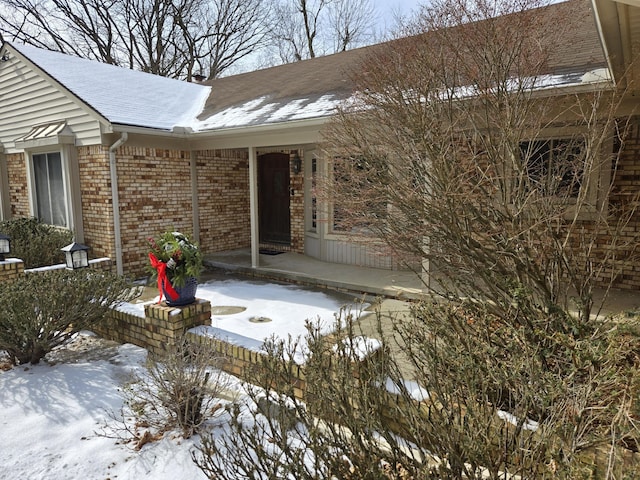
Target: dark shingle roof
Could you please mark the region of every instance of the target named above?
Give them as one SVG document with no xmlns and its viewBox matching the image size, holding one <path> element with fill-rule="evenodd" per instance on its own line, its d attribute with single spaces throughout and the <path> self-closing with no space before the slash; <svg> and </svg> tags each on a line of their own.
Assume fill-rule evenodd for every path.
<svg viewBox="0 0 640 480">
<path fill-rule="evenodd" d="M 199 118 L 201 122 L 197 129 L 214 129 L 238 126 L 246 126 L 326 116 L 331 114 L 338 103 L 350 97 L 356 88 L 352 76 L 362 63 L 370 59 L 377 49 L 392 47 L 405 40 L 399 39 L 386 43 L 242 74 L 208 81 L 212 91 Z M 567 30 L 566 39 L 552 54 L 547 73 L 567 75 L 565 83 L 573 82 L 587 72 L 607 66 L 588 0 L 571 0 L 542 8 L 537 12 L 545 22 L 557 21 L 570 15 L 572 19 L 572 28 Z M 531 35 L 537 34 L 533 28 Z"/>
</svg>

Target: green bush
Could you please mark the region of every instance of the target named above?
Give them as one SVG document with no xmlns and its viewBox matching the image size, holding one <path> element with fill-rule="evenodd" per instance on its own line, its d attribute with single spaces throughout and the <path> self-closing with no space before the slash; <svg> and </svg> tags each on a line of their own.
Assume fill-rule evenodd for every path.
<svg viewBox="0 0 640 480">
<path fill-rule="evenodd" d="M 86 269 L 81 271 L 59 270 L 42 273 L 33 273 L 23 276 L 12 282 L 0 282 L 0 351 L 6 350 L 13 363 L 23 364 L 29 362 L 36 364 L 50 351 L 67 340 L 81 330 L 89 330 L 101 321 L 110 308 L 121 302 L 128 301 L 136 296 L 137 292 L 124 277 L 113 274 Z"/>
<path fill-rule="evenodd" d="M 72 242 L 73 235 L 70 230 L 48 225 L 33 217 L 27 218 L 18 218 L 0 222 L 0 231 L 7 235 L 11 238 L 11 256 L 22 259 L 26 268 L 33 268 L 64 263 L 64 255 L 59 249 Z"/>
</svg>

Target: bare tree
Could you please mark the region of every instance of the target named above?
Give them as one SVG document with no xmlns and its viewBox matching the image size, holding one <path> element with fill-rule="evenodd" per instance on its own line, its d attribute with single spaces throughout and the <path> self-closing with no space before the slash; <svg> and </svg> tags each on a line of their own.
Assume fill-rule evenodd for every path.
<svg viewBox="0 0 640 480">
<path fill-rule="evenodd" d="M 195 73 L 211 77 L 218 76 L 235 63 L 263 45 L 268 27 L 263 21 L 265 17 L 263 0 L 242 1 L 238 0 L 110 0 L 103 2 L 92 0 L 5 0 L 5 14 L 0 21 L 0 31 L 9 39 L 164 76 L 190 79 Z"/>
<path fill-rule="evenodd" d="M 372 39 L 375 14 L 371 0 L 360 1 L 354 0 L 283 0 L 275 6 L 275 19 L 271 36 L 273 43 L 278 50 L 280 58 L 284 63 L 342 51 L 365 44 Z"/>
<path fill-rule="evenodd" d="M 375 10 L 371 0 L 363 0 L 359 1 L 349 0 L 343 0 L 330 3 L 328 7 L 328 29 L 327 40 L 333 43 L 333 52 L 341 52 L 353 47 L 369 43 L 373 37 L 372 26 L 375 22 Z"/>
<path fill-rule="evenodd" d="M 264 5 L 263 0 L 217 0 L 216 4 L 211 4 L 200 19 L 202 27 L 195 30 L 205 32 L 201 36 L 193 38 L 193 44 L 199 46 L 193 56 L 200 71 L 208 73 L 208 78 L 214 78 L 219 76 L 237 62 L 259 51 L 266 43 L 271 26 L 271 13 Z M 208 25 L 208 31 L 204 28 Z"/>
<path fill-rule="evenodd" d="M 618 203 L 615 190 L 616 168 L 622 150 L 614 147 L 624 140 L 627 119 L 616 117 L 619 98 L 612 88 L 581 94 L 565 94 L 552 86 L 561 79 L 549 69 L 560 61 L 556 56 L 568 30 L 591 20 L 575 2 L 553 11 L 567 17 L 567 23 L 548 22 L 546 10 L 508 10 L 505 3 L 453 1 L 439 3 L 423 13 L 419 30 L 428 31 L 394 43 L 389 49 L 377 49 L 360 80 L 358 101 L 344 111 L 328 133 L 327 154 L 335 159 L 336 180 L 327 183 L 327 199 L 339 207 L 333 212 L 345 234 L 370 232 L 410 266 L 421 258 L 429 260 L 441 292 L 494 301 L 497 309 L 510 310 L 517 292 L 526 291 L 528 297 L 545 311 L 556 306 L 567 312 L 577 307 L 583 322 L 589 320 L 594 285 L 611 285 L 623 264 L 633 258 L 637 237 L 627 225 L 636 208 L 632 198 Z M 510 6 L 521 9 L 521 1 Z"/>
</svg>

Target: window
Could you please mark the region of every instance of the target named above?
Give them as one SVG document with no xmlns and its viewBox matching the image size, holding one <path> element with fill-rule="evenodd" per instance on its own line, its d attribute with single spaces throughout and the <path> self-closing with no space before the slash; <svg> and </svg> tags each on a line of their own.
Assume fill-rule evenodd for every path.
<svg viewBox="0 0 640 480">
<path fill-rule="evenodd" d="M 529 187 L 536 190 L 546 196 L 563 196 L 573 198 L 577 197 L 584 180 L 584 158 L 586 149 L 584 139 L 578 138 L 560 138 L 554 139 L 539 140 L 520 142 L 520 148 L 521 156 L 527 177 Z"/>
<path fill-rule="evenodd" d="M 67 196 L 64 179 L 63 163 L 60 151 L 59 152 L 43 153 L 33 154 L 32 158 L 34 189 L 34 198 L 35 216 L 48 224 L 65 227 L 69 228 L 69 221 L 67 203 Z"/>
<path fill-rule="evenodd" d="M 385 158 L 366 158 L 358 156 L 344 158 L 335 158 L 333 165 L 333 187 L 340 201 L 334 201 L 332 219 L 332 232 L 337 233 L 350 233 L 367 234 L 369 225 L 387 217 L 388 203 L 386 199 L 381 197 L 379 186 L 386 184 L 389 180 L 388 166 Z M 348 205 L 339 202 L 346 201 Z"/>
</svg>

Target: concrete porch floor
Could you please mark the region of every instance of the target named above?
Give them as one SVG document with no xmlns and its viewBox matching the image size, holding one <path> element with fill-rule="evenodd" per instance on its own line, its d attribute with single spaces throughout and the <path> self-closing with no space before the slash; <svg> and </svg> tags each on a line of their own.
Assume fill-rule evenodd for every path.
<svg viewBox="0 0 640 480">
<path fill-rule="evenodd" d="M 282 281 L 315 287 L 379 297 L 391 298 L 403 300 L 416 300 L 424 296 L 425 290 L 417 274 L 409 271 L 387 270 L 324 262 L 298 253 L 286 252 L 275 255 L 260 254 L 259 259 L 259 268 L 251 268 L 251 253 L 249 249 L 242 249 L 209 254 L 205 255 L 205 264 L 209 269 L 220 270 L 261 278 Z"/>
<path fill-rule="evenodd" d="M 208 269 L 222 271 L 260 278 L 335 290 L 367 297 L 380 297 L 384 299 L 397 301 L 397 307 L 403 301 L 412 301 L 427 298 L 428 294 L 420 278 L 415 272 L 399 270 L 388 270 L 324 262 L 298 253 L 286 252 L 276 255 L 260 254 L 259 259 L 259 266 L 255 269 L 251 267 L 251 253 L 249 249 L 240 249 L 209 254 L 205 255 L 205 264 Z M 633 311 L 640 311 L 640 291 L 615 289 L 610 289 L 599 313 L 605 315 Z M 600 290 L 594 293 L 594 305 L 598 308 L 606 291 Z"/>
<path fill-rule="evenodd" d="M 365 300 L 370 303 L 379 298 L 380 316 L 382 332 L 378 331 L 378 322 L 372 313 L 373 307 L 368 308 L 370 314 L 362 316 L 358 321 L 359 333 L 377 339 L 381 333 L 387 340 L 391 353 L 396 359 L 406 379 L 413 379 L 413 369 L 405 353 L 403 342 L 394 331 L 393 326 L 394 322 L 410 314 L 410 302 L 429 297 L 417 273 L 406 271 L 395 271 L 329 263 L 320 261 L 297 253 L 287 252 L 276 255 L 260 255 L 258 268 L 252 268 L 250 249 L 221 252 L 206 255 L 205 260 L 209 276 L 214 277 L 222 273 L 237 276 L 246 276 L 258 279 L 306 285 L 311 288 L 334 290 L 357 300 Z M 610 290 L 600 312 L 604 315 L 626 312 L 640 312 L 640 292 L 625 290 Z M 604 293 L 598 290 L 595 305 L 599 305 Z"/>
</svg>

